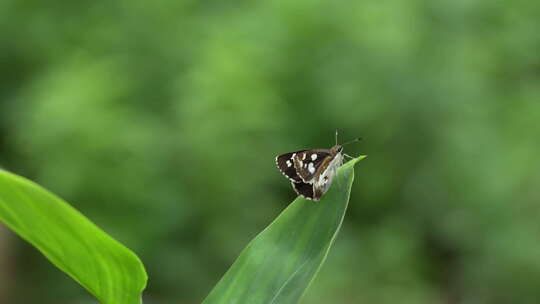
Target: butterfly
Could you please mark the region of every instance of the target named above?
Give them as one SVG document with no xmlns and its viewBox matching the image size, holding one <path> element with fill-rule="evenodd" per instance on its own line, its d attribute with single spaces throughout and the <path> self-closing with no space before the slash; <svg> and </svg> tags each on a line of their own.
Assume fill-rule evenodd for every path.
<svg viewBox="0 0 540 304">
<path fill-rule="evenodd" d="M 338 168 L 343 165 L 344 156 L 349 156 L 343 153 L 343 145 L 359 140 L 359 138 L 341 145 L 337 144 L 337 130 L 336 133 L 336 144 L 329 149 L 321 149 L 301 150 L 278 155 L 275 159 L 278 169 L 290 180 L 294 190 L 298 194 L 309 200 L 319 201 L 322 196 L 328 191 L 336 174 Z"/>
</svg>

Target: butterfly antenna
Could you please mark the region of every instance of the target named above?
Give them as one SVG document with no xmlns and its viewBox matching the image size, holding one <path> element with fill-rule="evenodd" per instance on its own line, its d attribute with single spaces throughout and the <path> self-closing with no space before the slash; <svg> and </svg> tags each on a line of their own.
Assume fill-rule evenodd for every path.
<svg viewBox="0 0 540 304">
<path fill-rule="evenodd" d="M 360 138 L 356 138 L 352 140 L 342 144 L 342 146 L 355 142 L 360 141 L 364 138 L 358 137 Z"/>
<path fill-rule="evenodd" d="M 335 132 L 335 144 L 338 145 L 338 129 L 336 129 Z"/>
</svg>

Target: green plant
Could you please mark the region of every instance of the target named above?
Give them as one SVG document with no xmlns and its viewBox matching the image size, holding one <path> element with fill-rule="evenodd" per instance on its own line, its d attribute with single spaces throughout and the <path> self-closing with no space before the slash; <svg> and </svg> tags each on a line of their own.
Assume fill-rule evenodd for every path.
<svg viewBox="0 0 540 304">
<path fill-rule="evenodd" d="M 333 185 L 326 195 L 317 203 L 307 201 L 299 197 L 286 208 L 271 224 L 252 240 L 205 300 L 205 304 L 218 303 L 297 303 L 320 269 L 339 230 L 346 211 L 354 175 L 354 164 L 363 158 L 363 156 L 346 163 L 339 169 Z M 0 220 L 44 254 L 50 261 L 84 287 L 103 304 L 135 304 L 141 302 L 141 294 L 146 284 L 147 277 L 143 266 L 136 255 L 102 231 L 68 204 L 38 185 L 14 174 L 0 170 Z"/>
<path fill-rule="evenodd" d="M 347 163 L 340 168 L 332 186 L 319 202 L 315 203 L 299 197 L 288 206 L 272 223 L 250 242 L 235 262 L 205 300 L 204 304 L 223 303 L 297 303 L 316 275 L 323 263 L 338 232 L 347 208 L 354 175 L 354 164 L 365 157 L 359 157 Z"/>
<path fill-rule="evenodd" d="M 140 295 L 146 284 L 147 277 L 142 263 L 136 255 L 101 230 L 76 210 L 62 200 L 33 182 L 0 169 L 0 220 L 20 236 L 38 249 L 46 258 L 85 288 L 103 304 L 136 304 L 141 302 Z"/>
</svg>

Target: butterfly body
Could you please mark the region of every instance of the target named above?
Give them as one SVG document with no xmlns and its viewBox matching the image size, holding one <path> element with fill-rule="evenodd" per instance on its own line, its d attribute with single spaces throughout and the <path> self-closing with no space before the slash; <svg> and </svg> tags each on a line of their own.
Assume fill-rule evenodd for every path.
<svg viewBox="0 0 540 304">
<path fill-rule="evenodd" d="M 278 168 L 286 177 L 290 179 L 294 190 L 300 195 L 307 199 L 318 201 L 328 190 L 338 169 L 343 163 L 342 145 L 336 145 L 329 149 L 324 149 L 302 150 L 283 154 L 276 157 L 276 163 Z"/>
</svg>

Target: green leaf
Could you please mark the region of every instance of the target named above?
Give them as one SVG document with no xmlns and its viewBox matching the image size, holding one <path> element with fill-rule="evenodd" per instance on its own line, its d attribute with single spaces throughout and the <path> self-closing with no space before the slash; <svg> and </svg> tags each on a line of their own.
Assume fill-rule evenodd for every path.
<svg viewBox="0 0 540 304">
<path fill-rule="evenodd" d="M 330 189 L 319 202 L 309 201 L 299 197 L 288 206 L 272 223 L 250 242 L 227 272 L 214 288 L 205 300 L 204 304 L 222 303 L 233 304 L 240 304 L 245 303 L 256 304 L 297 303 L 316 275 L 323 263 L 338 232 L 344 217 L 347 207 L 354 175 L 354 164 L 366 156 L 362 156 L 346 163 L 339 170 Z"/>
<path fill-rule="evenodd" d="M 70 205 L 38 185 L 19 176 L 0 170 L 0 220 L 24 239 L 33 245 L 55 265 L 84 287 L 103 304 L 134 304 L 141 303 L 141 294 L 146 284 L 147 276 L 140 260 L 135 254 L 101 230 Z"/>
</svg>

